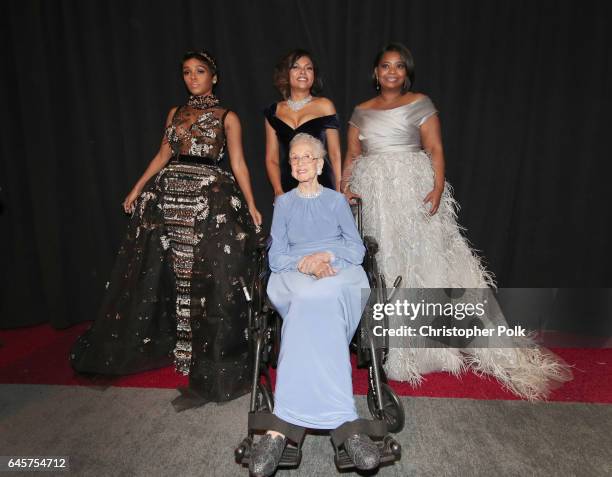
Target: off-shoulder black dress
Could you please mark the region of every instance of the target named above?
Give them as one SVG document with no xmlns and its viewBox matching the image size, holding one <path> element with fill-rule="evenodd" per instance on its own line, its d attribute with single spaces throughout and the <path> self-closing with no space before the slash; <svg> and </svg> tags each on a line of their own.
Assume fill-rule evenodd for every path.
<svg viewBox="0 0 612 477">
<path fill-rule="evenodd" d="M 276 116 L 277 103 L 273 103 L 264 110 L 264 114 L 268 122 L 276 132 L 280 148 L 280 160 L 281 184 L 284 192 L 288 192 L 297 186 L 298 182 L 291 176 L 291 167 L 288 160 L 289 144 L 293 137 L 299 133 L 306 133 L 320 140 L 327 149 L 326 129 L 339 129 L 340 126 L 337 114 L 323 116 L 311 119 L 302 124 L 297 128 L 293 128 Z M 322 174 L 318 179 L 320 184 L 335 191 L 336 189 L 336 181 L 334 172 L 328 157 L 326 158 Z"/>
</svg>

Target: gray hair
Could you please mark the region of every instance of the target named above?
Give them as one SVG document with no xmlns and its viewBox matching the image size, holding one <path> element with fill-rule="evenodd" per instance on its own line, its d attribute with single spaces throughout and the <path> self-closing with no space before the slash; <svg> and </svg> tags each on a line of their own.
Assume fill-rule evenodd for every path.
<svg viewBox="0 0 612 477">
<path fill-rule="evenodd" d="M 326 151 L 324 146 L 322 142 L 318 139 L 308 134 L 304 133 L 299 133 L 290 141 L 289 146 L 290 151 L 295 144 L 300 143 L 306 143 L 311 146 L 313 153 L 315 157 L 323 159 L 326 155 Z"/>
</svg>

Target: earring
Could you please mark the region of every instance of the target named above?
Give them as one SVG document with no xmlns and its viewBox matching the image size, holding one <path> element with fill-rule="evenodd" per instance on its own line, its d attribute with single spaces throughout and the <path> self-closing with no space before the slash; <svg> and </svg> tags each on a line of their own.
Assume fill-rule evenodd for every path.
<svg viewBox="0 0 612 477">
<path fill-rule="evenodd" d="M 319 168 L 317 171 L 317 175 L 319 175 L 319 177 L 322 173 L 322 168 Z"/>
<path fill-rule="evenodd" d="M 404 91 L 408 91 L 411 85 L 410 79 L 406 77 L 405 81 L 404 82 L 403 89 Z"/>
<path fill-rule="evenodd" d="M 376 77 L 376 90 L 379 91 L 380 89 L 380 85 L 379 80 L 377 74 Z"/>
</svg>

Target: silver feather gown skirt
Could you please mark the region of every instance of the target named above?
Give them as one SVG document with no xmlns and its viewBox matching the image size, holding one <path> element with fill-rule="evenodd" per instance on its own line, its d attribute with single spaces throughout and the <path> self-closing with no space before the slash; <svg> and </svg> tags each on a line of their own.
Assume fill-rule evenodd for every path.
<svg viewBox="0 0 612 477">
<path fill-rule="evenodd" d="M 403 288 L 486 288 L 495 286 L 492 276 L 483 266 L 479 257 L 470 247 L 457 222 L 458 205 L 453 197 L 450 185 L 446 183 L 438 212 L 431 217 L 428 212 L 429 204 L 424 204 L 423 199 L 432 190 L 434 177 L 430 157 L 423 151 L 366 155 L 355 159 L 351 177 L 351 190 L 363 197 L 364 211 L 364 231 L 378 240 L 380 248 L 378 259 L 380 268 L 388 283 L 401 274 Z M 416 385 L 422 381 L 424 374 L 436 371 L 446 371 L 457 375 L 468 369 L 495 377 L 502 385 L 520 397 L 531 400 L 544 399 L 553 388 L 572 378 L 570 370 L 557 356 L 538 346 L 529 338 L 496 343 L 495 347 L 471 348 L 429 347 L 416 337 L 403 348 L 391 348 L 384 369 L 390 379 L 407 382 Z M 495 313 L 487 315 L 485 326 L 504 325 L 506 321 L 500 309 L 494 305 Z"/>
</svg>

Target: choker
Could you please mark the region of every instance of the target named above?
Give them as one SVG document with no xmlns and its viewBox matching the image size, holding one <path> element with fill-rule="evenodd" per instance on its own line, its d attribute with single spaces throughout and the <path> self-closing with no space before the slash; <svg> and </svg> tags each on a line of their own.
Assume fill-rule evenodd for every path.
<svg viewBox="0 0 612 477">
<path fill-rule="evenodd" d="M 218 105 L 220 101 L 217 97 L 211 94 L 205 96 L 203 95 L 199 96 L 191 95 L 187 101 L 187 105 L 196 109 L 202 109 L 202 110 L 211 108 Z"/>
<path fill-rule="evenodd" d="M 319 185 L 318 189 L 314 192 L 310 193 L 304 193 L 299 190 L 299 187 L 296 187 L 296 191 L 298 196 L 302 198 L 306 198 L 309 199 L 318 197 L 321 193 L 323 188 Z"/>
<path fill-rule="evenodd" d="M 300 100 L 295 101 L 290 98 L 287 99 L 287 104 L 290 109 L 295 112 L 299 111 L 301 109 L 307 104 L 313 100 L 313 97 L 310 95 Z"/>
</svg>

